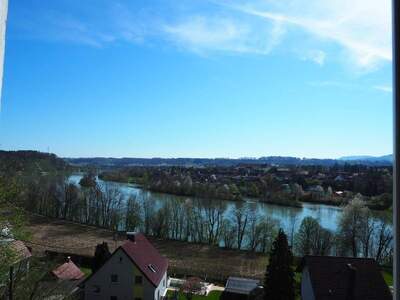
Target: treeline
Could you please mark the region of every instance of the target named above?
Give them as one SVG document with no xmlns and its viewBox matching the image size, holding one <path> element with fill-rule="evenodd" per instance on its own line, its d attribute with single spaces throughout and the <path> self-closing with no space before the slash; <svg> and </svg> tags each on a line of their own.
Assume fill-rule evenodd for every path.
<svg viewBox="0 0 400 300">
<path fill-rule="evenodd" d="M 0 175 L 11 176 L 18 173 L 31 174 L 29 175 L 45 172 L 51 172 L 64 171 L 70 169 L 67 163 L 53 154 L 34 151 L 0 151 Z"/>
<path fill-rule="evenodd" d="M 239 201 L 233 206 L 227 206 L 226 202 L 208 199 L 187 200 L 183 202 L 175 198 L 167 199 L 161 203 L 153 200 L 147 192 L 125 199 L 118 188 L 109 183 L 80 188 L 61 176 L 34 178 L 19 188 L 18 196 L 14 200 L 26 210 L 48 216 L 116 230 L 140 231 L 159 238 L 180 240 L 190 242 L 210 244 L 228 248 L 262 252 L 267 252 L 280 227 L 284 227 L 289 237 L 291 245 L 297 255 L 313 254 L 318 255 L 335 255 L 373 257 L 379 262 L 386 262 L 391 258 L 393 238 L 390 221 L 384 218 L 377 219 L 373 217 L 370 210 L 360 198 L 356 197 L 345 207 L 342 215 L 338 222 L 337 232 L 332 232 L 322 227 L 317 220 L 309 217 L 299 221 L 295 214 L 285 226 L 277 220 L 257 213 L 254 205 Z"/>
<path fill-rule="evenodd" d="M 150 190 L 170 194 L 208 198 L 235 200 L 240 200 L 244 197 L 256 197 L 262 201 L 289 206 L 301 206 L 301 202 L 314 202 L 335 205 L 341 205 L 346 204 L 358 194 L 363 195 L 363 199 L 369 208 L 379 210 L 389 209 L 392 203 L 392 171 L 390 167 L 372 167 L 356 165 L 335 165 L 331 167 L 314 166 L 282 168 L 271 166 L 258 166 L 251 165 L 236 167 L 212 167 L 200 168 L 168 167 L 132 167 L 103 172 L 99 175 L 102 180 L 137 183 Z"/>
<path fill-rule="evenodd" d="M 263 165 L 267 164 L 271 165 L 292 166 L 320 166 L 329 167 L 337 165 L 360 165 L 360 164 L 368 166 L 391 166 L 393 159 L 391 155 L 387 156 L 372 158 L 367 158 L 356 160 L 318 159 L 277 156 L 272 156 L 256 158 L 241 158 L 237 159 L 223 158 L 137 158 L 107 158 L 103 157 L 91 158 L 65 158 L 69 163 L 82 166 L 95 166 L 101 168 L 112 166 L 115 167 L 125 167 L 129 165 L 144 166 L 175 166 L 218 167 L 229 167 L 243 165 Z"/>
</svg>

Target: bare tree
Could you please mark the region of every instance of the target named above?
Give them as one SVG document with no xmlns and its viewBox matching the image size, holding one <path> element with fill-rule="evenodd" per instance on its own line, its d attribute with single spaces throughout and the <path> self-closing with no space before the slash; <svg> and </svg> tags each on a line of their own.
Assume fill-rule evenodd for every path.
<svg viewBox="0 0 400 300">
<path fill-rule="evenodd" d="M 143 213 L 143 221 L 144 231 L 146 235 L 150 234 L 150 232 L 153 220 L 153 217 L 155 213 L 155 205 L 154 200 L 149 197 L 147 193 L 143 192 L 141 195 L 142 199 Z"/>
<path fill-rule="evenodd" d="M 239 202 L 235 203 L 235 207 L 233 213 L 233 218 L 236 231 L 236 238 L 237 248 L 240 249 L 242 248 L 243 239 L 246 231 L 248 220 L 249 215 L 249 211 L 248 207 L 246 203 L 242 203 Z"/>
<path fill-rule="evenodd" d="M 260 251 L 264 253 L 269 251 L 272 244 L 278 232 L 279 228 L 279 221 L 267 216 L 262 219 L 259 226 L 262 228 L 260 240 Z"/>
<path fill-rule="evenodd" d="M 232 223 L 229 219 L 223 219 L 221 231 L 222 238 L 224 245 L 225 248 L 231 249 L 234 247 L 236 236 L 236 232 L 234 227 Z"/>
<path fill-rule="evenodd" d="M 390 225 L 385 218 L 379 221 L 381 222 L 375 226 L 374 238 L 373 247 L 371 253 L 375 259 L 378 263 L 382 263 L 386 260 L 391 259 L 393 252 L 393 234 L 392 229 Z"/>
<path fill-rule="evenodd" d="M 207 242 L 210 244 L 218 244 L 220 236 L 221 230 L 221 226 L 223 218 L 223 215 L 225 211 L 225 207 L 224 202 L 217 200 L 216 201 L 210 200 L 204 200 L 203 208 L 207 231 Z"/>
<path fill-rule="evenodd" d="M 131 195 L 128 199 L 126 203 L 125 227 L 126 231 L 135 231 L 139 228 L 142 223 L 142 217 L 141 219 L 142 213 L 142 208 L 140 204 L 137 200 L 136 195 Z"/>
</svg>

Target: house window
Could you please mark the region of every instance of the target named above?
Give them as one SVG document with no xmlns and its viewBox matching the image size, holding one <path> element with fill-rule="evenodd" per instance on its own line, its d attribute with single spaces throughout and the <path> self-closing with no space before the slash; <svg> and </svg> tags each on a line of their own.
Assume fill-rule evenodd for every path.
<svg viewBox="0 0 400 300">
<path fill-rule="evenodd" d="M 118 297 L 116 296 L 110 296 L 110 300 L 118 300 Z"/>
<path fill-rule="evenodd" d="M 135 283 L 138 284 L 142 284 L 143 280 L 142 281 L 142 276 L 135 276 Z"/>
<path fill-rule="evenodd" d="M 143 300 L 139 297 L 135 297 L 135 300 Z"/>
<path fill-rule="evenodd" d="M 122 257 L 119 257 L 119 262 L 122 263 L 123 259 Z"/>
<path fill-rule="evenodd" d="M 111 277 L 111 282 L 113 283 L 117 283 L 118 281 L 118 275 L 116 274 L 112 274 Z"/>
</svg>

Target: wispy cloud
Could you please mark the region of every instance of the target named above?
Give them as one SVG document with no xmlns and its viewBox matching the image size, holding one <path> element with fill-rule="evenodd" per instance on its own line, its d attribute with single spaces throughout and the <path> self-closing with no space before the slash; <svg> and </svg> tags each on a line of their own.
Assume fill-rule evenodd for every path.
<svg viewBox="0 0 400 300">
<path fill-rule="evenodd" d="M 298 0 L 263 1 L 259 0 L 208 0 L 200 3 L 191 1 L 178 5 L 168 1 L 156 4 L 147 3 L 139 5 L 135 3 L 99 1 L 94 17 L 90 7 L 85 10 L 78 5 L 69 14 L 57 9 L 39 12 L 26 12 L 29 18 L 19 18 L 31 37 L 70 42 L 99 47 L 117 42 L 142 43 L 148 41 L 162 42 L 203 55 L 212 52 L 244 53 L 248 54 L 267 55 L 274 51 L 296 54 L 300 59 L 310 61 L 321 66 L 331 62 L 339 62 L 361 70 L 374 70 L 384 63 L 392 61 L 391 44 L 391 15 L 390 0 L 334 0 L 312 0 L 308 1 Z"/>
<path fill-rule="evenodd" d="M 333 42 L 344 50 L 345 60 L 360 68 L 371 69 L 383 62 L 388 62 L 392 61 L 391 40 L 391 4 L 390 0 L 377 1 L 373 0 L 357 0 L 353 1 L 339 0 L 334 1 L 322 0 L 309 0 L 306 5 L 303 0 L 283 0 L 273 6 L 274 1 L 268 2 L 251 1 L 241 4 L 224 1 L 223 5 L 247 14 L 264 19 L 268 22 L 281 22 L 293 30 L 302 30 L 320 43 Z"/>
<path fill-rule="evenodd" d="M 374 86 L 374 89 L 382 91 L 388 93 L 392 93 L 393 91 L 393 90 L 392 86 L 388 85 L 376 85 L 378 86 Z"/>
<path fill-rule="evenodd" d="M 324 63 L 326 58 L 326 54 L 325 52 L 320 50 L 316 50 L 312 49 L 313 50 L 305 51 L 307 52 L 303 54 L 301 58 L 304 60 L 308 60 L 312 61 L 317 64 L 322 66 Z"/>
<path fill-rule="evenodd" d="M 263 34 L 263 39 L 254 32 L 255 28 L 247 24 L 231 18 L 217 17 L 192 16 L 176 23 L 164 25 L 163 30 L 167 35 L 167 39 L 172 42 L 183 48 L 200 53 L 212 51 L 224 51 L 236 53 L 249 53 L 265 55 L 269 53 L 279 41 L 282 32 L 279 26 L 271 26 L 262 28 Z"/>
<path fill-rule="evenodd" d="M 364 84 L 348 82 L 343 81 L 327 80 L 323 80 L 321 81 L 312 81 L 305 83 L 308 85 L 313 87 L 324 88 L 336 88 L 358 90 L 363 91 L 366 89 L 372 89 L 381 91 L 387 93 L 392 93 L 393 91 L 392 86 L 390 85 L 375 85 L 373 86 Z"/>
</svg>

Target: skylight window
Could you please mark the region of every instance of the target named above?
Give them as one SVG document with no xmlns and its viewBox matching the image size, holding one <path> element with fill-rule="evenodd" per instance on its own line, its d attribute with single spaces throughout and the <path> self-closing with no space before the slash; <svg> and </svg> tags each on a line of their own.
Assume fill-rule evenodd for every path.
<svg viewBox="0 0 400 300">
<path fill-rule="evenodd" d="M 157 272 L 154 266 L 155 265 L 149 264 L 148 267 L 153 273 L 156 273 Z"/>
</svg>

